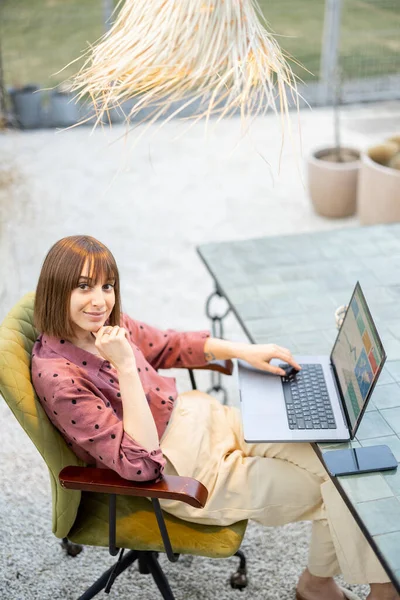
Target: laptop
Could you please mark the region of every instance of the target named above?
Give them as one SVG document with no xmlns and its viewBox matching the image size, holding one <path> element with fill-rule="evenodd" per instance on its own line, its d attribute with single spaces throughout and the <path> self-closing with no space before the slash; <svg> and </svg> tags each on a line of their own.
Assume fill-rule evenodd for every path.
<svg viewBox="0 0 400 600">
<path fill-rule="evenodd" d="M 386 355 L 359 282 L 357 282 L 330 356 L 294 356 L 303 369 L 291 377 L 274 375 L 257 369 L 243 361 L 238 360 L 238 375 L 244 436 L 245 442 L 311 442 L 347 441 L 354 438 L 386 359 Z M 283 361 L 272 359 L 271 364 L 282 365 Z"/>
</svg>

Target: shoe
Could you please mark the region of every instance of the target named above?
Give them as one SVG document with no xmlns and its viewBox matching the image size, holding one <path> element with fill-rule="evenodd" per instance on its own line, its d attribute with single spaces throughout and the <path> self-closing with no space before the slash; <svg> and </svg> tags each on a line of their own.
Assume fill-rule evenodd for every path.
<svg viewBox="0 0 400 600">
<path fill-rule="evenodd" d="M 359 596 L 347 589 L 340 586 L 339 586 L 344 595 L 344 597 L 348 600 L 361 600 Z M 296 591 L 296 600 L 306 600 L 306 598 Z"/>
</svg>

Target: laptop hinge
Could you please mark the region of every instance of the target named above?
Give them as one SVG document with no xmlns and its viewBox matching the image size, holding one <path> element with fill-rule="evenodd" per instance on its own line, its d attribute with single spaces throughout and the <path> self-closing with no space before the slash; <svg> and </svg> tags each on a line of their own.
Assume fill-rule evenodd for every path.
<svg viewBox="0 0 400 600">
<path fill-rule="evenodd" d="M 331 360 L 330 365 L 333 374 L 333 378 L 337 393 L 340 399 L 340 408 L 345 422 L 350 433 L 352 430 L 352 428 L 345 401 L 344 397 L 342 393 L 341 388 L 336 369 L 334 365 Z"/>
</svg>

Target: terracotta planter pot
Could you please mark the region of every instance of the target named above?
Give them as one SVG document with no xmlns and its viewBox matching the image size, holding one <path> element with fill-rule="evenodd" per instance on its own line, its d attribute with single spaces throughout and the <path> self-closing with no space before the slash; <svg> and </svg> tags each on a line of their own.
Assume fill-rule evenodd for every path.
<svg viewBox="0 0 400 600">
<path fill-rule="evenodd" d="M 400 171 L 378 164 L 369 157 L 368 151 L 362 155 L 362 158 L 359 181 L 358 197 L 357 201 L 360 220 L 362 225 L 396 222 L 400 221 Z"/>
<path fill-rule="evenodd" d="M 334 150 L 330 148 L 324 148 L 314 152 L 308 159 L 308 184 L 310 197 L 316 212 L 322 216 L 332 218 L 341 218 L 353 215 L 356 211 L 358 174 L 360 166 L 359 154 L 357 150 L 349 148 L 341 148 L 346 158 L 346 162 L 336 162 L 328 159 L 333 156 Z"/>
</svg>

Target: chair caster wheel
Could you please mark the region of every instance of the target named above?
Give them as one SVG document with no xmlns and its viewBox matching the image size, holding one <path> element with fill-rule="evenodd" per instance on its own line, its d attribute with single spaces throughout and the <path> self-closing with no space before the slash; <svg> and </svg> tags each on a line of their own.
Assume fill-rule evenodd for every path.
<svg viewBox="0 0 400 600">
<path fill-rule="evenodd" d="M 63 538 L 60 544 L 62 548 L 66 551 L 67 555 L 74 557 L 75 557 L 83 550 L 83 546 L 78 544 L 71 543 L 67 538 Z"/>
<path fill-rule="evenodd" d="M 241 590 L 247 587 L 248 583 L 247 574 L 245 569 L 239 567 L 239 568 L 236 572 L 231 575 L 230 582 L 232 588 Z"/>
</svg>

